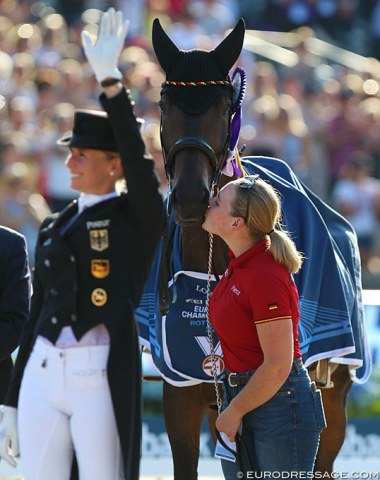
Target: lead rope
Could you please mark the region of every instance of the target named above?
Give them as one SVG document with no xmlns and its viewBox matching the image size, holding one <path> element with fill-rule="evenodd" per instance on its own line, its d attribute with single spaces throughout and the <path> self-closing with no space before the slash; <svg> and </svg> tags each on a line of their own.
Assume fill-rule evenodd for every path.
<svg viewBox="0 0 380 480">
<path fill-rule="evenodd" d="M 211 369 L 214 380 L 214 384 L 217 403 L 217 407 L 218 415 L 220 415 L 222 406 L 222 399 L 219 391 L 219 387 L 217 369 L 215 357 L 215 350 L 212 332 L 213 328 L 211 324 L 209 313 L 209 304 L 211 293 L 211 277 L 212 265 L 213 243 L 213 234 L 209 234 L 209 246 L 208 269 L 207 289 L 206 304 L 207 332 L 211 355 L 212 369 Z"/>
</svg>

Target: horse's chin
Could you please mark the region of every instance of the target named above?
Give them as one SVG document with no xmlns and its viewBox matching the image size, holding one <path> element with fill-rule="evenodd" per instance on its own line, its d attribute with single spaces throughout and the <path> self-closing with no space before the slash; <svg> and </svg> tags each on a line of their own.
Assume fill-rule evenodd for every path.
<svg viewBox="0 0 380 480">
<path fill-rule="evenodd" d="M 174 215 L 175 223 L 182 227 L 192 227 L 201 226 L 204 222 L 205 218 L 203 213 L 200 217 L 185 218 L 181 216 L 181 215 L 174 211 Z"/>
</svg>

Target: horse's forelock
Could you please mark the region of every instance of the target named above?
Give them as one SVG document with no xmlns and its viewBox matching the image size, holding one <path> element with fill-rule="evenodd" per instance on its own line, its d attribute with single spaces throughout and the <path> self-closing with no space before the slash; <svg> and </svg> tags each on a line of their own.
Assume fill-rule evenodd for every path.
<svg viewBox="0 0 380 480">
<path fill-rule="evenodd" d="M 213 51 L 210 52 L 197 49 L 188 51 L 180 51 L 167 76 L 168 81 L 188 82 L 211 81 L 230 81 L 229 76 L 223 73 L 223 69 Z M 216 99 L 220 95 L 232 96 L 232 89 L 227 86 L 222 86 L 212 85 L 191 87 L 189 86 L 172 86 L 168 85 L 163 88 L 160 94 L 168 93 L 172 99 L 182 111 L 192 114 L 199 114 L 206 110 Z"/>
</svg>

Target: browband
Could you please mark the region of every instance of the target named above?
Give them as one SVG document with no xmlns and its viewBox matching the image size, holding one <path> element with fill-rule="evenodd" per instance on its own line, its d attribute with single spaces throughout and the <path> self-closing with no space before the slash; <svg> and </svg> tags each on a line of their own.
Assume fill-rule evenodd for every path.
<svg viewBox="0 0 380 480">
<path fill-rule="evenodd" d="M 174 86 L 187 87 L 208 86 L 217 86 L 219 85 L 226 86 L 232 89 L 234 88 L 230 81 L 215 80 L 212 80 L 208 81 L 199 81 L 195 82 L 189 81 L 186 82 L 182 81 L 166 81 L 161 84 L 162 89 L 166 86 Z"/>
</svg>

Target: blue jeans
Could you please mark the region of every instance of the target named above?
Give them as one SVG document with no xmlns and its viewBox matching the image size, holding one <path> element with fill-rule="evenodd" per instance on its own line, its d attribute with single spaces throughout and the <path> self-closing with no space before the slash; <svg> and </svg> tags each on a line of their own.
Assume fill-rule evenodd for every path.
<svg viewBox="0 0 380 480">
<path fill-rule="evenodd" d="M 305 367 L 294 366 L 288 378 L 281 388 L 271 399 L 261 406 L 246 414 L 243 418 L 243 427 L 241 437 L 241 441 L 243 445 L 243 460 L 250 456 L 249 465 L 242 465 L 222 460 L 222 468 L 226 480 L 235 480 L 239 478 L 265 478 L 254 474 L 264 472 L 312 472 L 319 443 L 320 433 L 326 424 L 320 391 L 313 388 Z M 225 400 L 225 407 L 235 397 L 244 386 L 232 387 L 224 380 Z M 245 477 L 241 476 L 238 472 L 245 472 Z"/>
</svg>

